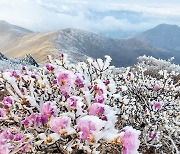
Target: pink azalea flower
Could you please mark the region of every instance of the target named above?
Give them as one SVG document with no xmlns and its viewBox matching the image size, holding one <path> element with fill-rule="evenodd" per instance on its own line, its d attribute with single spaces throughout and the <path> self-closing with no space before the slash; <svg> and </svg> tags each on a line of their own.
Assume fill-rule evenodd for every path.
<svg viewBox="0 0 180 154">
<path fill-rule="evenodd" d="M 92 121 L 88 120 L 90 121 L 86 120 L 82 120 L 78 123 L 78 127 L 81 132 L 82 132 L 81 137 L 81 139 L 85 140 L 90 142 L 94 140 L 92 140 L 93 138 L 93 133 L 92 135 L 93 131 L 96 131 L 96 129 L 95 125 Z"/>
<path fill-rule="evenodd" d="M 106 80 L 105 85 L 108 86 L 106 85 L 110 84 L 110 80 Z"/>
<path fill-rule="evenodd" d="M 153 105 L 155 109 L 155 110 L 159 110 L 162 109 L 163 104 L 161 103 L 163 102 L 155 102 Z"/>
<path fill-rule="evenodd" d="M 25 71 L 27 70 L 26 66 L 22 66 L 22 70 Z"/>
<path fill-rule="evenodd" d="M 123 154 L 135 154 L 139 152 L 137 151 L 139 147 L 140 143 L 139 139 L 138 138 L 140 134 L 140 131 L 138 131 L 134 129 L 131 127 L 128 126 L 124 128 L 124 132 L 122 134 L 121 138 L 121 142 L 123 145 Z"/>
<path fill-rule="evenodd" d="M 101 104 L 97 103 L 95 103 L 91 105 L 89 109 L 89 115 L 92 115 L 97 116 L 101 119 L 105 121 L 107 121 L 108 120 L 106 115 L 104 115 L 105 109 L 102 105 L 101 107 Z"/>
<path fill-rule="evenodd" d="M 153 139 L 157 136 L 157 133 L 155 132 L 151 132 L 149 135 L 150 138 Z"/>
<path fill-rule="evenodd" d="M 31 115 L 26 118 L 25 119 L 23 122 L 24 126 L 29 127 L 39 127 L 41 123 L 41 116 L 38 114 L 33 114 Z"/>
<path fill-rule="evenodd" d="M 105 102 L 105 98 L 104 95 L 100 94 L 102 95 L 96 95 L 95 100 L 96 103 L 101 103 L 101 104 Z"/>
<path fill-rule="evenodd" d="M 50 123 L 50 127 L 53 132 L 63 135 L 67 133 L 67 128 L 70 127 L 71 121 L 72 120 L 68 117 L 56 117 L 52 119 L 51 119 Z"/>
<path fill-rule="evenodd" d="M 14 135 L 14 139 L 12 140 L 20 142 L 18 141 L 24 141 L 25 140 L 24 135 L 23 133 L 17 133 Z"/>
<path fill-rule="evenodd" d="M 0 142 L 0 148 L 2 151 L 0 151 L 0 153 L 1 154 L 1 152 L 2 152 L 5 147 L 3 146 L 2 148 L 1 146 L 4 145 L 8 146 L 8 149 L 11 144 L 10 141 L 14 142 L 15 143 L 19 142 L 17 143 L 19 143 L 24 141 L 25 139 L 24 134 L 20 132 L 16 132 L 13 130 L 7 128 L 3 130 L 0 134 L 0 140 L 1 138 Z M 13 148 L 11 145 L 11 149 Z"/>
<path fill-rule="evenodd" d="M 18 78 L 19 78 L 19 76 L 17 72 L 15 71 L 13 71 L 12 74 L 13 77 Z"/>
<path fill-rule="evenodd" d="M 57 84 L 57 80 L 55 80 L 57 79 L 53 80 L 53 84 L 56 85 Z"/>
<path fill-rule="evenodd" d="M 72 109 L 76 109 L 77 107 L 77 103 L 78 99 L 74 97 L 71 97 L 67 99 L 67 106 Z"/>
<path fill-rule="evenodd" d="M 50 64 L 46 64 L 46 68 L 50 71 L 53 71 L 55 69 L 54 66 L 53 66 L 49 63 Z"/>
<path fill-rule="evenodd" d="M 84 86 L 83 80 L 78 77 L 77 77 L 75 81 L 76 84 L 79 88 L 83 88 Z"/>
<path fill-rule="evenodd" d="M 41 115 L 45 115 L 49 118 L 53 115 L 54 116 L 57 114 L 55 113 L 56 107 L 54 103 L 49 101 L 45 103 L 44 102 L 41 113 L 43 114 Z"/>
<path fill-rule="evenodd" d="M 5 109 L 7 109 L 11 107 L 14 102 L 12 98 L 10 96 L 6 96 L 6 98 L 5 96 L 2 102 L 4 106 Z"/>
<path fill-rule="evenodd" d="M 21 87 L 23 88 L 20 88 L 20 90 L 23 94 L 25 92 L 25 88 Z"/>
<path fill-rule="evenodd" d="M 9 154 L 10 150 L 9 149 L 9 144 L 1 144 L 0 142 L 0 154 Z"/>
<path fill-rule="evenodd" d="M 32 73 L 31 78 L 36 79 L 36 75 L 34 73 L 33 75 Z"/>
<path fill-rule="evenodd" d="M 89 113 L 90 115 L 101 116 L 103 115 L 105 110 L 104 107 L 100 106 L 99 103 L 95 103 L 91 105 L 89 109 Z"/>
<path fill-rule="evenodd" d="M 103 89 L 99 88 L 96 84 L 93 88 L 94 89 L 94 93 L 99 95 L 103 94 Z"/>
<path fill-rule="evenodd" d="M 47 124 L 49 120 L 48 116 L 44 115 L 41 115 L 41 122 L 43 125 Z"/>
<path fill-rule="evenodd" d="M 31 152 L 32 145 L 30 143 L 26 143 L 21 149 L 22 154 L 23 153 L 26 153 Z"/>
<path fill-rule="evenodd" d="M 0 108 L 0 117 L 6 117 L 6 113 L 4 109 Z"/>
<path fill-rule="evenodd" d="M 160 88 L 161 87 L 157 84 L 155 84 L 153 89 L 154 91 L 158 91 Z"/>
<path fill-rule="evenodd" d="M 13 134 L 8 130 L 10 129 L 5 128 L 0 134 L 1 141 L 9 139 L 13 140 Z"/>
<path fill-rule="evenodd" d="M 72 87 L 73 87 L 73 83 L 71 78 L 69 74 L 67 73 L 60 73 L 57 79 L 57 83 L 59 84 L 60 88 L 61 91 L 64 96 L 68 96 L 70 92 Z"/>
<path fill-rule="evenodd" d="M 105 124 L 102 120 L 95 116 L 86 116 L 82 118 L 78 121 L 78 128 L 80 131 L 80 138 L 86 141 L 91 142 L 96 142 L 101 135 L 100 136 L 101 129 L 103 129 L 105 125 Z"/>
<path fill-rule="evenodd" d="M 32 124 L 29 118 L 26 118 L 23 122 L 23 124 L 27 127 L 31 125 Z"/>
</svg>

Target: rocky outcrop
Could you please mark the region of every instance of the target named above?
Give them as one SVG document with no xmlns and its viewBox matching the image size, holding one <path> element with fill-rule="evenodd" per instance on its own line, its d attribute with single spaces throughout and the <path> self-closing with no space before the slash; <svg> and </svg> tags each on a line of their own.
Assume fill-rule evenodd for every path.
<svg viewBox="0 0 180 154">
<path fill-rule="evenodd" d="M 5 54 L 0 53 L 0 71 L 3 71 L 9 69 L 13 69 L 17 70 L 22 68 L 22 66 L 28 66 L 26 67 L 31 68 L 38 67 L 39 65 L 36 61 L 31 55 L 27 55 L 26 58 L 22 59 L 14 58 L 9 58 L 4 55 Z"/>
</svg>

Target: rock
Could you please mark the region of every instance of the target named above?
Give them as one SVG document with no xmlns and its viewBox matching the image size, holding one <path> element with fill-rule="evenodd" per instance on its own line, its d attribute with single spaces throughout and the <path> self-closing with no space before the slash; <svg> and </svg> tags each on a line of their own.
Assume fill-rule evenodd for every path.
<svg viewBox="0 0 180 154">
<path fill-rule="evenodd" d="M 7 60 L 8 59 L 5 55 L 0 52 L 0 60 Z"/>
<path fill-rule="evenodd" d="M 22 60 L 24 60 L 28 63 L 34 66 L 39 67 L 38 63 L 36 61 L 32 56 L 31 54 L 27 54 L 25 58 Z"/>
</svg>

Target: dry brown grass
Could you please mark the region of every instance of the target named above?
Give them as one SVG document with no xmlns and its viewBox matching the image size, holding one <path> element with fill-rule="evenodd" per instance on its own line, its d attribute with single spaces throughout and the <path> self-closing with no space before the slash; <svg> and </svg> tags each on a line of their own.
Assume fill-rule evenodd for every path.
<svg viewBox="0 0 180 154">
<path fill-rule="evenodd" d="M 43 33 L 39 33 L 27 35 L 23 37 L 19 40 L 18 40 L 13 44 L 7 48 L 6 49 L 4 53 L 3 51 L 1 52 L 10 57 L 18 58 L 22 58 L 27 54 L 31 54 L 37 61 L 38 62 L 45 62 L 46 58 L 47 55 L 52 54 L 50 55 L 55 55 L 54 46 L 53 42 L 54 38 L 58 35 L 58 31 L 54 31 L 54 32 Z"/>
</svg>

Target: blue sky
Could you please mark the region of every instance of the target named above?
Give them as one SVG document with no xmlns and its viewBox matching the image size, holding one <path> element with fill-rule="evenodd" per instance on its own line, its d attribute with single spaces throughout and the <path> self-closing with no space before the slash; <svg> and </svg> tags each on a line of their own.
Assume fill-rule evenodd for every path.
<svg viewBox="0 0 180 154">
<path fill-rule="evenodd" d="M 44 31 L 55 30 L 64 28 L 73 27 L 87 30 L 95 32 L 112 31 L 122 30 L 127 31 L 142 31 L 153 27 L 157 25 L 162 23 L 175 24 L 180 26 L 180 0 L 0 0 L 0 20 L 4 20 L 13 24 L 19 25 L 28 29 L 35 31 Z"/>
</svg>

